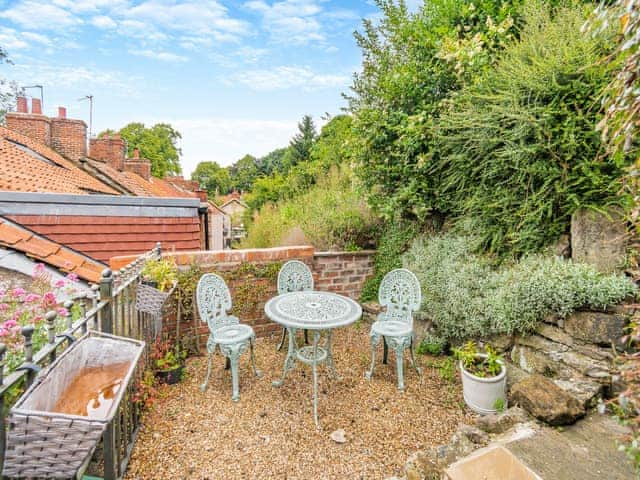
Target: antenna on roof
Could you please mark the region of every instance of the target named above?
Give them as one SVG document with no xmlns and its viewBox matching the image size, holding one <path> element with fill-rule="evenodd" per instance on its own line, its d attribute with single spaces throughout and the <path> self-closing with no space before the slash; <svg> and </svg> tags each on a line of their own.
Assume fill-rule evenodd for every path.
<svg viewBox="0 0 640 480">
<path fill-rule="evenodd" d="M 93 108 L 93 100 L 94 96 L 90 94 L 78 99 L 78 101 L 81 101 L 88 100 L 90 104 L 89 121 L 89 138 L 92 138 L 92 128 Z"/>
<path fill-rule="evenodd" d="M 44 106 L 43 91 L 43 86 L 41 85 L 31 85 L 29 86 L 23 86 L 22 89 L 25 90 L 30 89 L 34 89 L 36 88 L 40 90 L 41 105 Z"/>
</svg>

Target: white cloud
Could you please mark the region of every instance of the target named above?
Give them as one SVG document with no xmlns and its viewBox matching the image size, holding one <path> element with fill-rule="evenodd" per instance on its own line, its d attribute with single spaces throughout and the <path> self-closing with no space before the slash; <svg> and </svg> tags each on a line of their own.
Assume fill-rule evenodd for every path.
<svg viewBox="0 0 640 480">
<path fill-rule="evenodd" d="M 18 33 L 16 30 L 8 28 L 0 28 L 0 45 L 10 51 L 13 50 L 24 49 L 29 47 L 28 43 L 18 37 Z"/>
<path fill-rule="evenodd" d="M 297 121 L 272 121 L 256 119 L 239 118 L 195 118 L 193 119 L 172 119 L 167 121 L 182 134 L 182 143 L 183 157 L 181 161 L 185 175 L 189 176 L 199 162 L 210 160 L 216 161 L 223 166 L 229 165 L 248 153 L 259 157 L 277 148 L 288 145 L 290 138 L 295 134 L 297 127 Z M 158 123 L 156 119 L 148 123 Z"/>
<path fill-rule="evenodd" d="M 241 84 L 254 90 L 261 91 L 280 90 L 292 88 L 296 88 L 308 91 L 317 90 L 325 88 L 347 86 L 350 81 L 350 75 L 342 74 L 326 74 L 316 73 L 308 67 L 290 66 L 280 66 L 270 70 L 263 69 L 243 71 L 224 81 L 229 85 Z"/>
<path fill-rule="evenodd" d="M 261 14 L 263 18 L 263 27 L 269 34 L 272 40 L 277 43 L 300 44 L 306 44 L 312 42 L 321 42 L 325 40 L 325 35 L 322 30 L 322 25 L 317 17 L 323 11 L 316 0 L 287 0 L 275 2 L 270 5 L 263 0 L 254 0 L 245 3 L 245 7 Z"/>
<path fill-rule="evenodd" d="M 166 62 L 186 62 L 189 58 L 169 52 L 163 51 L 156 51 L 145 49 L 143 50 L 129 50 L 130 54 Z"/>
<path fill-rule="evenodd" d="M 47 36 L 40 34 L 32 32 L 21 32 L 20 35 L 24 38 L 32 42 L 37 43 L 48 46 L 52 45 L 52 41 Z"/>
<path fill-rule="evenodd" d="M 55 30 L 80 24 L 82 20 L 68 11 L 55 5 L 31 0 L 27 0 L 16 4 L 0 13 L 0 18 L 5 18 L 16 24 L 32 29 L 45 30 Z"/>
<path fill-rule="evenodd" d="M 93 17 L 92 17 L 90 21 L 92 25 L 102 29 L 112 29 L 117 27 L 117 23 L 113 19 L 108 16 L 104 15 L 98 15 Z"/>
</svg>

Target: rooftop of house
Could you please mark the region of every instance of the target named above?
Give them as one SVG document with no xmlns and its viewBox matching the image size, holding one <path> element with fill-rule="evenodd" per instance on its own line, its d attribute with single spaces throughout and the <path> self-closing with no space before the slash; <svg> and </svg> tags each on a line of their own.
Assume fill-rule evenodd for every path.
<svg viewBox="0 0 640 480">
<path fill-rule="evenodd" d="M 93 177 L 49 147 L 26 136 L 0 126 L 0 190 L 13 191 L 88 194 L 118 194 L 118 191 Z"/>
<path fill-rule="evenodd" d="M 3 217 L 0 217 L 0 246 L 22 253 L 35 260 L 55 267 L 63 272 L 76 274 L 81 279 L 95 283 L 100 280 L 102 271 L 106 268 L 106 265 L 76 251 L 64 246 L 19 225 Z"/>
</svg>

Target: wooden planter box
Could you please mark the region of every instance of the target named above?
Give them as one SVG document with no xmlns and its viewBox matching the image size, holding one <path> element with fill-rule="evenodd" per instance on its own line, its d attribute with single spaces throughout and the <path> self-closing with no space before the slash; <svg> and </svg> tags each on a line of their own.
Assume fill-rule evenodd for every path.
<svg viewBox="0 0 640 480">
<path fill-rule="evenodd" d="M 144 342 L 91 331 L 76 341 L 51 364 L 41 372 L 33 384 L 22 396 L 10 411 L 8 418 L 9 427 L 3 475 L 8 477 L 71 478 L 93 452 L 109 422 L 114 418 L 144 348 Z M 111 389 L 96 401 L 91 401 L 91 408 L 96 408 L 90 416 L 56 412 L 60 400 L 71 385 L 89 372 L 103 372 L 115 366 L 124 374 L 117 390 Z M 99 409 L 101 398 L 105 407 Z"/>
</svg>

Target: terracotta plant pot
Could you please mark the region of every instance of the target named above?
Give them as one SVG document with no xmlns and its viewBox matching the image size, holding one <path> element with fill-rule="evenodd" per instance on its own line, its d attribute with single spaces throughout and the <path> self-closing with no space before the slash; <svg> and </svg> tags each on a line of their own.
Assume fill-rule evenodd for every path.
<svg viewBox="0 0 640 480">
<path fill-rule="evenodd" d="M 155 375 L 159 379 L 160 383 L 169 384 L 174 384 L 179 383 L 181 379 L 183 374 L 184 367 L 185 366 L 181 365 L 169 370 L 156 371 Z"/>
<path fill-rule="evenodd" d="M 497 376 L 491 377 L 479 377 L 470 373 L 463 366 L 461 361 L 459 364 L 462 376 L 463 392 L 465 403 L 474 411 L 482 415 L 497 413 L 496 403 L 502 399 L 504 409 L 507 409 L 506 388 L 506 368 L 503 361 L 500 360 L 501 367 L 501 371 Z M 486 358 L 486 354 L 477 354 L 476 358 Z"/>
</svg>

